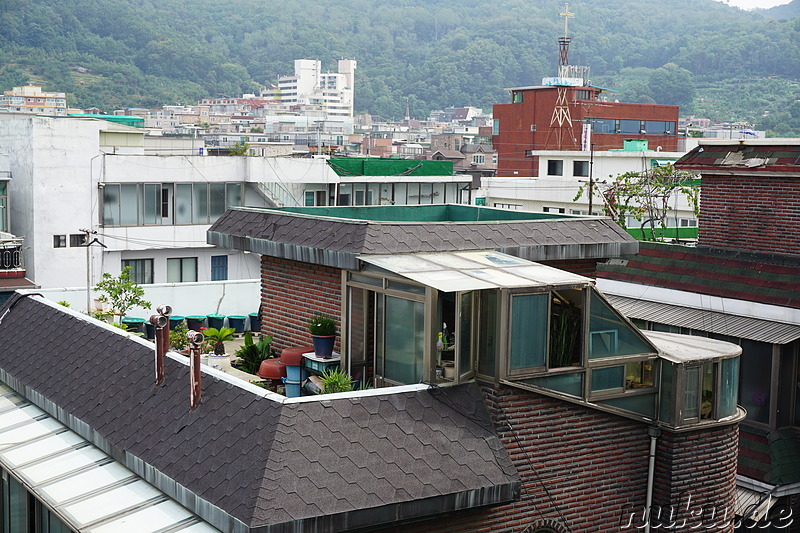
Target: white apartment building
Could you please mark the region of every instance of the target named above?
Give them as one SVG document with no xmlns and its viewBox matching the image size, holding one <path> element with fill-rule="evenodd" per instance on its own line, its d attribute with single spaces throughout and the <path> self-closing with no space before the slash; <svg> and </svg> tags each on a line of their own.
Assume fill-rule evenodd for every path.
<svg viewBox="0 0 800 533">
<path fill-rule="evenodd" d="M 66 99 L 66 94 L 62 92 L 43 92 L 39 86 L 27 85 L 28 86 L 15 87 L 10 91 L 4 91 L 4 93 L 0 98 L 0 111 L 7 111 L 11 112 L 53 116 L 66 116 L 67 112 Z"/>
<path fill-rule="evenodd" d="M 239 157 L 196 155 L 158 155 L 145 131 L 96 119 L 43 117 L 12 113 L 0 115 L 0 151 L 5 153 L 11 178 L 7 185 L 10 198 L 10 232 L 25 239 L 24 259 L 28 277 L 43 288 L 80 287 L 87 286 L 87 253 L 83 230 L 90 230 L 97 241 L 89 247 L 88 269 L 91 286 L 99 281 L 103 273 L 117 274 L 124 266 L 131 266 L 136 282 L 148 284 L 254 279 L 259 277 L 260 267 L 257 256 L 206 244 L 206 230 L 228 208 L 238 206 L 355 205 L 469 202 L 469 183 L 462 183 L 464 176 L 338 176 L 324 158 Z"/>
<path fill-rule="evenodd" d="M 293 76 L 281 76 L 278 81 L 278 87 L 262 92 L 262 96 L 292 105 L 319 105 L 324 107 L 328 117 L 353 117 L 354 76 L 357 65 L 357 61 L 343 59 L 338 61 L 338 73 L 323 73 L 321 69 L 321 62 L 317 60 L 305 59 L 299 59 L 294 62 L 295 72 Z"/>
<path fill-rule="evenodd" d="M 580 199 L 575 200 L 577 193 L 588 181 L 591 174 L 593 182 L 601 184 L 621 174 L 632 171 L 643 171 L 653 167 L 675 162 L 685 153 L 646 150 L 575 151 L 535 150 L 529 152 L 528 157 L 538 157 L 538 177 L 494 177 L 481 179 L 487 206 L 543 212 L 586 215 L 591 214 L 603 214 L 602 199 L 598 193 L 594 194 L 590 214 L 588 195 L 584 193 Z M 684 195 L 676 194 L 669 199 L 670 210 L 666 224 L 671 227 L 697 227 L 697 218 Z M 628 228 L 636 228 L 640 223 L 634 220 L 628 220 Z"/>
</svg>

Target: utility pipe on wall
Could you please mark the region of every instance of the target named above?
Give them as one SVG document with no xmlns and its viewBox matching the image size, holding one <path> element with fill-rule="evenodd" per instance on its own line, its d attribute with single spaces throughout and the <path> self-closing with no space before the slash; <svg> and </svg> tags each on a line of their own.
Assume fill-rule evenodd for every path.
<svg viewBox="0 0 800 533">
<path fill-rule="evenodd" d="M 644 530 L 644 533 L 650 533 L 652 512 L 651 514 L 654 479 L 654 474 L 656 451 L 657 440 L 661 433 L 660 428 L 651 425 L 648 429 L 648 433 L 650 437 L 650 442 L 647 487 L 646 490 L 646 499 L 645 512 L 646 518 Z"/>
</svg>

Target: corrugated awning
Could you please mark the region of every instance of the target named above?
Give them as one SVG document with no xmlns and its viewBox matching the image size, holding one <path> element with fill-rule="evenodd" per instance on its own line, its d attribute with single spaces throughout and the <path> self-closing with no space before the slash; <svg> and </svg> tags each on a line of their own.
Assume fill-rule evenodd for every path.
<svg viewBox="0 0 800 533">
<path fill-rule="evenodd" d="M 645 320 L 667 325 L 687 328 L 774 344 L 786 344 L 800 338 L 800 326 L 742 316 L 725 314 L 720 312 L 649 301 L 614 295 L 606 294 L 607 299 L 621 312 L 630 318 Z"/>
<path fill-rule="evenodd" d="M 588 278 L 551 267 L 495 251 L 471 251 L 465 252 L 430 253 L 379 255 L 364 255 L 357 257 L 362 261 L 368 263 L 444 292 L 450 292 L 498 288 L 531 287 L 543 287 L 563 285 L 588 285 L 593 282 Z"/>
<path fill-rule="evenodd" d="M 51 509 L 73 530 L 82 532 L 157 531 L 209 533 L 218 531 L 139 477 L 133 472 L 20 396 L 7 386 L 0 383 L 0 465 L 21 481 L 25 488 Z"/>
<path fill-rule="evenodd" d="M 743 487 L 737 486 L 736 492 L 735 509 L 735 515 L 746 518 L 754 523 L 758 522 L 765 517 L 773 505 L 777 503 L 777 499 L 767 494 L 759 492 Z"/>
</svg>

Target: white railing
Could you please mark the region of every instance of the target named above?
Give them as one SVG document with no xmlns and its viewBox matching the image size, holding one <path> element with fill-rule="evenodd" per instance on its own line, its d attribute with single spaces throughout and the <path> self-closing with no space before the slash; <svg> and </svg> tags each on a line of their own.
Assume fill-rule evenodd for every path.
<svg viewBox="0 0 800 533">
<path fill-rule="evenodd" d="M 276 182 L 271 182 L 265 183 L 259 182 L 258 185 L 260 189 L 264 192 L 266 196 L 276 203 L 278 207 L 296 207 L 301 206 L 301 203 L 285 188 L 280 184 Z"/>
</svg>

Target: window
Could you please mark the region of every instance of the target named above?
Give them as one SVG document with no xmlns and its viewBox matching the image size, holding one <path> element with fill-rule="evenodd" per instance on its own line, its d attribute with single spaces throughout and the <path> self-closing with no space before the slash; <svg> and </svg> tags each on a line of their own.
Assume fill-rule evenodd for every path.
<svg viewBox="0 0 800 533">
<path fill-rule="evenodd" d="M 681 227 L 696 227 L 697 225 L 697 220 L 695 219 L 685 219 L 683 218 L 679 220 L 679 223 Z"/>
<path fill-rule="evenodd" d="M 131 267 L 130 274 L 130 279 L 138 284 L 151 284 L 154 282 L 153 277 L 153 259 L 131 259 L 129 260 L 122 260 L 121 265 L 123 268 L 127 267 Z"/>
<path fill-rule="evenodd" d="M 616 132 L 616 120 L 612 119 L 587 119 L 586 122 L 592 124 L 592 132 L 599 133 L 612 133 Z"/>
<path fill-rule="evenodd" d="M 508 209 L 513 209 L 517 210 L 522 208 L 522 205 L 520 204 L 498 203 L 494 203 L 492 207 Z"/>
<path fill-rule="evenodd" d="M 543 207 L 543 212 L 548 213 L 561 213 L 561 214 L 565 213 L 565 208 L 552 207 L 548 207 L 547 206 Z"/>
<path fill-rule="evenodd" d="M 563 160 L 547 160 L 547 175 L 552 176 L 563 176 Z"/>
<path fill-rule="evenodd" d="M 211 281 L 222 281 L 228 279 L 228 255 L 223 255 L 219 256 L 211 256 Z"/>
<path fill-rule="evenodd" d="M 642 121 L 638 120 L 619 120 L 619 128 L 618 132 L 624 134 L 640 134 L 642 130 Z"/>
<path fill-rule="evenodd" d="M 129 226 L 185 224 L 204 224 L 213 222 L 218 218 L 230 207 L 242 205 L 243 183 L 183 183 L 179 184 L 143 183 L 141 184 L 105 184 L 103 192 L 103 224 L 111 226 Z M 170 214 L 174 208 L 174 220 Z"/>
<path fill-rule="evenodd" d="M 575 160 L 577 161 L 573 161 L 573 176 L 578 177 L 589 177 L 589 161 L 581 161 Z"/>
<path fill-rule="evenodd" d="M 499 125 L 499 119 L 493 119 L 493 128 L 492 135 L 499 135 L 500 126 Z"/>
<path fill-rule="evenodd" d="M 69 239 L 69 247 L 81 247 L 86 246 L 86 234 L 80 233 L 82 234 L 70 234 Z"/>
<path fill-rule="evenodd" d="M 522 103 L 524 99 L 524 93 L 522 92 L 516 91 L 512 93 L 512 103 Z"/>
<path fill-rule="evenodd" d="M 615 310 L 605 303 L 597 293 L 592 290 L 590 304 L 591 304 L 589 326 L 589 359 L 644 353 L 652 353 L 653 349 L 634 328 L 629 325 Z"/>
<path fill-rule="evenodd" d="M 475 164 L 484 164 L 485 162 L 485 155 L 483 154 L 474 154 L 472 157 L 472 163 Z"/>
<path fill-rule="evenodd" d="M 590 100 L 592 95 L 592 92 L 588 90 L 576 90 L 575 93 L 575 98 L 578 100 Z"/>
<path fill-rule="evenodd" d="M 188 257 L 186 258 L 173 258 L 167 259 L 167 282 L 193 282 L 197 281 L 197 257 Z"/>
<path fill-rule="evenodd" d="M 53 238 L 53 247 L 55 248 L 66 247 L 66 235 L 54 235 Z"/>
</svg>

